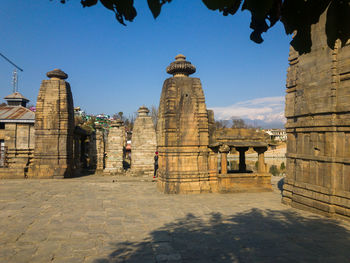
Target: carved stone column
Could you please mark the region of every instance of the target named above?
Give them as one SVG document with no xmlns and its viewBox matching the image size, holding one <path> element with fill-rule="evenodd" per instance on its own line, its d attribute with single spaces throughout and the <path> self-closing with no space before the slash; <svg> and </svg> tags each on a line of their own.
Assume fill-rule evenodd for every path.
<svg viewBox="0 0 350 263">
<path fill-rule="evenodd" d="M 254 147 L 254 149 L 258 154 L 258 173 L 265 173 L 266 171 L 264 157 L 264 153 L 267 149 L 267 147 Z"/>
<path fill-rule="evenodd" d="M 249 148 L 250 147 L 237 147 L 236 150 L 239 151 L 239 171 L 241 172 L 245 172 L 246 170 L 245 153 Z"/>
<path fill-rule="evenodd" d="M 230 147 L 227 145 L 223 145 L 219 148 L 219 152 L 221 153 L 221 174 L 227 174 L 227 155 L 230 150 Z"/>
</svg>

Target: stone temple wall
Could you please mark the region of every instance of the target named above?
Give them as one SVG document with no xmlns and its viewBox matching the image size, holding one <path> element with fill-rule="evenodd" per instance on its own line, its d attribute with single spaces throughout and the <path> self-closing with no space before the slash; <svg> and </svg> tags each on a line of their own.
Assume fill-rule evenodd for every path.
<svg viewBox="0 0 350 263">
<path fill-rule="evenodd" d="M 138 116 L 135 121 L 133 129 L 132 140 L 131 163 L 131 169 L 132 175 L 147 175 L 152 176 L 154 171 L 154 157 L 156 149 L 157 149 L 156 134 L 153 122 L 151 116 L 148 116 L 149 110 L 143 106 L 138 109 Z"/>
<path fill-rule="evenodd" d="M 47 73 L 49 80 L 43 80 L 40 89 L 36 105 L 35 124 L 35 142 L 33 163 L 29 168 L 28 177 L 41 178 L 60 178 L 72 176 L 73 158 L 73 143 L 74 123 L 73 100 L 71 90 L 69 83 L 64 80 L 68 77 L 63 71 L 56 69 Z"/>
<path fill-rule="evenodd" d="M 123 166 L 124 155 L 125 141 L 125 128 L 121 120 L 117 120 L 112 122 L 109 130 L 107 141 L 106 152 L 106 162 L 105 166 L 104 173 L 109 174 L 114 174 L 119 173 L 124 171 Z"/>
<path fill-rule="evenodd" d="M 289 60 L 290 66 L 288 70 L 286 104 L 285 114 L 287 118 L 286 128 L 288 137 L 287 144 L 287 173 L 284 186 L 283 197 L 283 202 L 292 206 L 309 210 L 329 216 L 344 217 L 350 218 L 350 46 L 348 42 L 343 48 L 338 41 L 333 51 L 327 45 L 325 31 L 325 14 L 322 14 L 319 23 L 312 26 L 312 48 L 311 52 L 300 56 L 291 48 Z"/>
<path fill-rule="evenodd" d="M 7 161 L 8 167 L 0 169 L 0 178 L 24 178 L 27 174 L 27 169 L 31 162 L 33 157 L 35 136 L 34 135 L 34 123 L 6 123 L 5 130 L 5 134 L 4 139 L 8 148 L 7 153 Z"/>
</svg>

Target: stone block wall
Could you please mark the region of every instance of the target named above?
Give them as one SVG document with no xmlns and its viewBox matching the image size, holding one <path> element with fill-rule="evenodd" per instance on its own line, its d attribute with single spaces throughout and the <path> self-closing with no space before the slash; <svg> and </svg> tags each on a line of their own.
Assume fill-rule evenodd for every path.
<svg viewBox="0 0 350 263">
<path fill-rule="evenodd" d="M 31 162 L 33 157 L 35 136 L 34 135 L 34 123 L 6 123 L 4 133 L 4 139 L 6 144 L 7 150 L 7 159 L 8 167 L 1 169 L 0 174 L 0 178 L 23 178 L 26 176 L 28 167 Z"/>
<path fill-rule="evenodd" d="M 297 52 L 291 48 L 289 59 L 290 66 L 288 70 L 286 104 L 285 114 L 287 118 L 286 130 L 287 134 L 287 173 L 284 187 L 283 198 L 284 203 L 297 207 L 317 212 L 329 216 L 346 217 L 350 218 L 350 46 L 348 42 L 343 48 L 338 41 L 334 49 L 328 49 L 325 32 L 325 14 L 322 14 L 319 23 L 312 26 L 312 49 L 310 53 L 299 56 Z"/>
</svg>

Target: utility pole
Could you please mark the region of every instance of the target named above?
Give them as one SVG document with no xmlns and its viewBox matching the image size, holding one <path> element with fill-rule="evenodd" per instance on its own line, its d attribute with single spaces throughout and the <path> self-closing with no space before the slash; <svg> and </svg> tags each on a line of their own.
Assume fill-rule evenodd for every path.
<svg viewBox="0 0 350 263">
<path fill-rule="evenodd" d="M 8 62 L 16 68 L 13 71 L 12 83 L 13 87 L 13 92 L 18 92 L 18 76 L 17 69 L 21 71 L 22 73 L 23 71 L 23 69 L 18 66 L 4 55 L 1 52 L 0 55 L 2 57 Z"/>
</svg>

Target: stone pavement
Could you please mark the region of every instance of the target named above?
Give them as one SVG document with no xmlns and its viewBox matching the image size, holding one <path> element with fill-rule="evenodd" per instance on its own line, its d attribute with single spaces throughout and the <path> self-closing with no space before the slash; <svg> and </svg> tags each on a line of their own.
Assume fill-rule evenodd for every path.
<svg viewBox="0 0 350 263">
<path fill-rule="evenodd" d="M 0 262 L 91 262 L 95 263 L 114 262 L 350 262 L 350 222 L 332 220 L 284 206 L 280 203 L 281 196 L 278 190 L 268 193 L 177 195 L 167 195 L 156 192 L 155 183 L 138 178 L 110 176 L 91 176 L 72 179 L 52 180 L 0 180 Z"/>
</svg>

